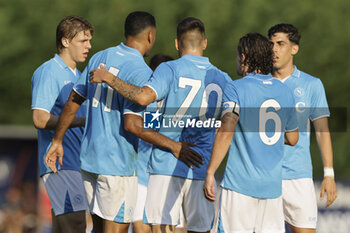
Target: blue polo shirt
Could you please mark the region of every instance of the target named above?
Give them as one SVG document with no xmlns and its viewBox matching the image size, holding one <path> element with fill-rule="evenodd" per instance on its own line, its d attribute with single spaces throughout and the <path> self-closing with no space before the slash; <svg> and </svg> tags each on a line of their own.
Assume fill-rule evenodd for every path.
<svg viewBox="0 0 350 233">
<path fill-rule="evenodd" d="M 60 115 L 64 105 L 68 99 L 74 84 L 78 79 L 80 75 L 80 71 L 76 68 L 76 74 L 66 65 L 59 55 L 55 54 L 54 57 L 37 68 L 33 75 L 31 88 L 32 94 L 32 103 L 31 108 L 46 111 L 54 115 Z M 80 171 L 80 163 L 79 156 L 82 136 L 84 131 L 83 127 L 69 128 L 65 134 L 63 140 L 64 157 L 62 166 L 57 163 L 59 170 L 71 170 Z M 48 168 L 44 162 L 45 155 L 51 144 L 52 139 L 55 132 L 54 130 L 38 130 L 38 156 L 40 176 L 53 171 Z M 76 117 L 86 117 L 86 106 L 84 103 L 77 112 Z"/>
<path fill-rule="evenodd" d="M 294 147 L 285 145 L 285 153 L 283 163 L 283 179 L 312 178 L 312 165 L 310 151 L 310 122 L 323 117 L 329 117 L 330 115 L 324 88 L 321 80 L 299 70 L 295 66 L 292 75 L 281 81 L 292 91 L 295 101 L 295 106 L 297 115 L 299 130 L 299 141 Z"/>
</svg>

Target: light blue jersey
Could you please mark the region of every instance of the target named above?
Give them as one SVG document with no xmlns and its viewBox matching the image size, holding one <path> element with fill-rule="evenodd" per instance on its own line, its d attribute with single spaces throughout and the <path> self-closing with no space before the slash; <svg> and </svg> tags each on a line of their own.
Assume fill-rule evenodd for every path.
<svg viewBox="0 0 350 233">
<path fill-rule="evenodd" d="M 139 184 L 146 186 L 148 185 L 149 172 L 148 174 L 147 170 L 149 161 L 152 151 L 153 145 L 144 141 L 145 140 L 139 139 L 138 152 L 137 172 L 138 180 L 138 184 Z M 154 102 L 147 106 L 146 111 L 155 111 L 157 108 L 157 102 Z"/>
<path fill-rule="evenodd" d="M 225 88 L 224 93 L 223 114 L 234 109 L 235 112 L 239 114 L 239 118 L 231 144 L 229 151 L 229 155 L 223 180 L 221 186 L 239 193 L 257 198 L 276 198 L 281 195 L 282 173 L 282 162 L 284 146 L 284 132 L 297 129 L 297 123 L 293 96 L 289 88 L 276 79 L 270 76 L 253 73 L 249 73 L 246 77 L 232 82 Z"/>
<path fill-rule="evenodd" d="M 76 74 L 66 65 L 59 55 L 55 54 L 54 58 L 51 59 L 40 66 L 33 74 L 31 87 L 32 93 L 32 103 L 31 108 L 46 111 L 54 115 L 60 115 L 64 105 L 68 99 L 74 84 L 78 79 L 80 75 L 80 71 L 76 68 Z M 58 169 L 80 171 L 80 166 L 79 155 L 82 135 L 84 131 L 83 127 L 69 128 L 65 134 L 63 140 L 64 157 L 62 166 L 58 165 Z M 38 156 L 40 176 L 53 171 L 48 168 L 44 162 L 45 155 L 51 144 L 52 139 L 55 132 L 54 130 L 38 130 Z M 85 117 L 86 113 L 86 106 L 84 103 L 77 113 L 75 117 Z"/>
<path fill-rule="evenodd" d="M 329 117 L 330 113 L 328 107 L 324 88 L 321 80 L 298 70 L 295 66 L 292 75 L 281 81 L 290 88 L 293 93 L 295 99 L 299 130 L 299 141 L 294 147 L 285 145 L 285 154 L 283 164 L 283 179 L 312 178 L 312 167 L 310 151 L 310 122 L 323 117 Z"/>
<path fill-rule="evenodd" d="M 124 114 L 136 114 L 142 116 L 141 112 L 145 109 L 144 108 L 127 100 L 116 92 L 105 83 L 96 84 L 89 84 L 89 72 L 94 69 L 98 68 L 101 63 L 106 64 L 106 68 L 112 73 L 121 79 L 137 86 L 141 86 L 148 80 L 152 73 L 152 71 L 144 61 L 143 57 L 138 50 L 131 48 L 122 43 L 119 45 L 99 52 L 92 57 L 74 88 L 77 93 L 88 100 L 88 104 L 86 130 L 83 137 L 81 152 L 81 168 L 86 171 L 97 174 L 121 176 L 134 176 L 136 172 L 138 138 L 124 129 Z"/>
<path fill-rule="evenodd" d="M 154 174 L 169 175 L 192 179 L 205 179 L 207 169 L 210 158 L 213 142 L 215 135 L 215 129 L 212 124 L 214 119 L 219 113 L 222 100 L 223 89 L 231 80 L 227 74 L 221 71 L 211 64 L 208 58 L 194 55 L 185 55 L 178 59 L 160 64 L 153 74 L 150 80 L 146 85 L 152 88 L 157 93 L 157 100 L 164 100 L 162 111 L 162 123 L 159 130 L 160 133 L 176 141 L 184 141 L 197 143 L 192 149 L 196 151 L 204 157 L 204 164 L 199 168 L 190 169 L 186 164 L 176 158 L 170 151 L 154 146 L 149 165 L 149 173 Z M 200 125 L 205 121 L 210 123 L 206 125 Z"/>
</svg>

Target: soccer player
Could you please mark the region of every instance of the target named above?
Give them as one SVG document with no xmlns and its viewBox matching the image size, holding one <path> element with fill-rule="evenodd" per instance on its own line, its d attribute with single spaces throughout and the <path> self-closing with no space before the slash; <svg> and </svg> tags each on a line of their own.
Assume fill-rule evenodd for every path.
<svg viewBox="0 0 350 233">
<path fill-rule="evenodd" d="M 105 69 L 93 70 L 90 78 L 91 82 L 105 82 L 127 98 L 141 105 L 147 105 L 157 100 L 164 100 L 162 119 L 159 132 L 175 140 L 182 140 L 197 143 L 192 148 L 204 157 L 204 165 L 199 168 L 189 169 L 185 163 L 180 162 L 173 157 L 170 152 L 158 146 L 153 147 L 149 168 L 150 173 L 145 211 L 144 221 L 152 224 L 152 232 L 174 232 L 175 226 L 179 224 L 181 207 L 182 205 L 186 223 L 186 227 L 189 232 L 207 232 L 211 229 L 211 225 L 214 218 L 215 204 L 205 199 L 204 195 L 199 195 L 202 191 L 206 170 L 210 157 L 215 131 L 215 127 L 200 127 L 201 123 L 208 122 L 218 115 L 222 100 L 222 90 L 231 80 L 226 73 L 222 72 L 210 63 L 208 58 L 202 56 L 207 44 L 204 25 L 199 19 L 189 17 L 181 21 L 177 27 L 177 37 L 175 41 L 175 46 L 181 57 L 176 60 L 163 63 L 156 69 L 151 78 L 144 87 L 138 87 L 125 82 L 109 73 Z M 168 124 L 180 126 L 170 128 L 163 125 Z M 195 122 L 192 126 L 187 122 Z M 179 125 L 187 124 L 183 128 Z"/>
<path fill-rule="evenodd" d="M 140 139 L 138 147 L 137 172 L 138 181 L 137 196 L 136 205 L 135 210 L 133 216 L 133 233 L 149 233 L 151 230 L 151 226 L 142 222 L 147 193 L 147 188 L 149 175 L 147 171 L 147 167 L 152 151 L 152 145 Z M 162 62 L 166 62 L 174 59 L 170 56 L 165 54 L 155 54 L 150 60 L 150 68 L 154 71 Z M 150 111 L 161 107 L 162 102 L 154 102 L 149 105 Z"/>
<path fill-rule="evenodd" d="M 326 207 L 332 204 L 337 195 L 337 191 L 334 178 L 333 163 L 333 154 L 331 141 L 328 124 L 329 111 L 324 88 L 320 79 L 314 77 L 299 70 L 293 64 L 293 57 L 298 53 L 299 47 L 299 43 L 301 36 L 296 27 L 290 24 L 279 24 L 270 28 L 268 32 L 269 39 L 274 43 L 273 49 L 274 55 L 272 76 L 278 79 L 291 89 L 295 98 L 300 134 L 300 139 L 295 147 L 285 146 L 285 154 L 283 164 L 283 203 L 285 220 L 290 226 L 293 232 L 297 233 L 302 232 L 315 232 L 317 221 L 317 203 L 312 176 L 312 166 L 309 145 L 310 147 L 310 119 L 315 127 L 317 141 L 322 157 L 324 169 L 324 177 L 321 188 L 321 200 L 327 192 L 327 200 Z"/>
<path fill-rule="evenodd" d="M 143 125 L 141 113 L 144 108 L 127 100 L 113 90 L 106 83 L 89 85 L 89 72 L 103 64 L 112 72 L 119 75 L 123 79 L 140 86 L 148 80 L 152 72 L 142 57 L 149 55 L 156 38 L 156 25 L 154 17 L 150 13 L 137 11 L 129 14 L 125 21 L 125 34 L 126 42 L 99 52 L 92 57 L 80 78 L 75 85 L 60 117 L 58 126 L 45 160 L 46 164 L 55 172 L 56 168 L 56 157 L 62 165 L 63 154 L 62 141 L 63 136 L 75 114 L 84 100 L 88 100 L 86 128 L 82 141 L 82 146 L 80 155 L 82 174 L 90 211 L 93 215 L 93 229 L 94 233 L 106 232 L 127 232 L 135 206 L 137 190 L 136 164 L 138 139 L 135 134 L 141 138 L 165 148 L 178 158 L 188 162 L 187 158 L 192 156 L 200 163 L 200 156 L 191 150 L 186 142 L 176 142 L 165 137 L 153 130 L 143 130 Z"/>
<path fill-rule="evenodd" d="M 85 105 L 75 115 L 62 141 L 63 147 L 66 154 L 65 159 L 65 163 L 61 165 L 58 173 L 54 174 L 51 169 L 44 165 L 44 157 L 49 147 L 63 107 L 69 96 L 74 84 L 78 79 L 80 75 L 80 71 L 76 68 L 77 63 L 85 61 L 91 48 L 90 40 L 92 39 L 93 28 L 90 23 L 81 17 L 74 16 L 70 16 L 63 19 L 57 27 L 56 36 L 56 45 L 58 53 L 51 59 L 43 64 L 34 72 L 32 80 L 32 98 L 33 122 L 38 131 L 38 149 L 40 176 L 42 177 L 49 196 L 52 208 L 52 232 L 72 233 L 79 232 L 84 233 L 86 226 L 85 212 L 87 209 L 86 197 L 80 172 L 80 163 L 79 156 L 81 141 L 84 130 L 86 111 Z"/>
<path fill-rule="evenodd" d="M 244 76 L 243 78 L 232 82 L 225 88 L 223 102 L 222 125 L 215 138 L 212 154 L 206 177 L 204 189 L 205 196 L 210 200 L 216 200 L 214 174 L 228 151 L 229 155 L 222 183 L 220 206 L 217 228 L 218 232 L 284 232 L 281 195 L 283 146 L 284 142 L 294 145 L 298 139 L 298 134 L 293 95 L 290 90 L 279 81 L 267 75 L 272 71 L 272 47 L 267 38 L 257 33 L 249 33 L 240 39 L 237 50 L 237 66 L 238 74 Z"/>
</svg>

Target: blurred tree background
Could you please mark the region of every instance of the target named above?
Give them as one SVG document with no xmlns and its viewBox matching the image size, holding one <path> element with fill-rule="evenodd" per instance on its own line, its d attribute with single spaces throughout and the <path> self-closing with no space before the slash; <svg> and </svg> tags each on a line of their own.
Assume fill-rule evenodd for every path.
<svg viewBox="0 0 350 233">
<path fill-rule="evenodd" d="M 302 35 L 300 49 L 295 58 L 295 62 L 298 68 L 319 78 L 323 81 L 327 94 L 329 105 L 336 108 L 343 107 L 343 115 L 335 114 L 331 116 L 332 125 L 336 125 L 337 130 L 332 135 L 335 159 L 336 178 L 350 180 L 350 159 L 347 153 L 348 143 L 350 136 L 347 132 L 347 120 L 346 115 L 349 104 L 350 76 L 349 64 L 350 38 L 350 1 L 346 0 L 311 0 L 307 1 L 291 0 L 186 0 L 157 0 L 143 1 L 131 0 L 127 1 L 115 0 L 62 0 L 58 1 L 38 0 L 13 0 L 9 1 L 1 0 L 0 5 L 0 69 L 2 74 L 0 81 L 0 124 L 32 125 L 31 106 L 31 78 L 35 69 L 45 61 L 51 58 L 56 51 L 55 46 L 55 32 L 58 22 L 67 15 L 79 15 L 89 20 L 96 27 L 92 43 L 93 47 L 89 56 L 102 49 L 119 44 L 124 39 L 123 34 L 124 18 L 132 11 L 139 10 L 148 11 L 156 17 L 158 31 L 156 43 L 151 55 L 162 52 L 177 57 L 177 52 L 174 47 L 174 39 L 176 35 L 176 25 L 183 18 L 187 16 L 198 17 L 205 23 L 208 41 L 208 47 L 205 53 L 210 59 L 212 63 L 230 75 L 234 79 L 238 78 L 236 74 L 235 51 L 239 38 L 249 32 L 258 32 L 266 35 L 269 28 L 278 23 L 287 22 L 295 25 L 300 31 Z M 312 151 L 315 177 L 320 178 L 323 174 L 320 156 L 313 136 Z M 83 63 L 79 69 L 85 68 Z"/>
</svg>

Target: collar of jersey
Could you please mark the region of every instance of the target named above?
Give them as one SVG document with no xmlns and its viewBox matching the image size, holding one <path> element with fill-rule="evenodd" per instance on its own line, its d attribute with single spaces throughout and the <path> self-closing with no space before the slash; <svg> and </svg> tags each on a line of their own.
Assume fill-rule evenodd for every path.
<svg viewBox="0 0 350 233">
<path fill-rule="evenodd" d="M 68 67 L 67 65 L 58 54 L 55 54 L 54 59 L 55 62 L 63 69 L 69 68 Z"/>
<path fill-rule="evenodd" d="M 196 55 L 186 54 L 187 55 L 183 55 L 182 58 L 189 60 L 196 63 L 207 64 L 209 65 L 210 63 L 208 58 L 206 57 Z"/>
<path fill-rule="evenodd" d="M 118 46 L 119 48 L 119 49 L 126 53 L 134 55 L 139 57 L 143 59 L 143 56 L 142 55 L 138 50 L 125 45 L 126 44 L 122 43 Z"/>
<path fill-rule="evenodd" d="M 300 76 L 300 72 L 294 64 L 294 70 L 291 76 L 299 78 Z"/>
<path fill-rule="evenodd" d="M 245 76 L 246 77 L 260 79 L 266 79 L 270 80 L 271 79 L 275 79 L 269 74 L 265 75 L 253 72 L 250 73 Z"/>
</svg>

